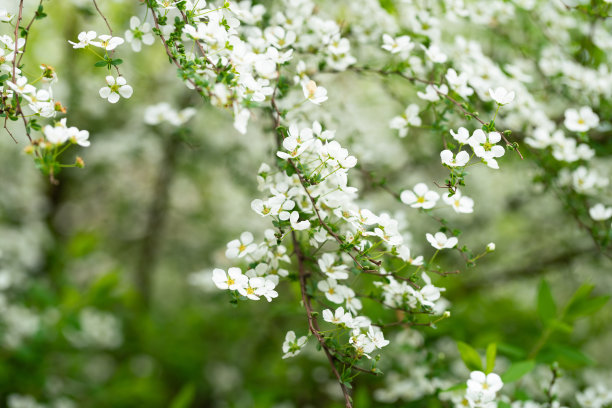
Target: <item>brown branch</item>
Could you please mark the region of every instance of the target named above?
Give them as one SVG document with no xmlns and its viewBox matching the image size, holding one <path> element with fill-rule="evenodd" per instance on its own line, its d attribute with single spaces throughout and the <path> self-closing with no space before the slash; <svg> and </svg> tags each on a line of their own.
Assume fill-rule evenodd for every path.
<svg viewBox="0 0 612 408">
<path fill-rule="evenodd" d="M 102 12 L 99 7 L 96 0 L 93 0 L 94 5 L 98 13 L 102 18 L 104 21 L 108 29 L 111 36 L 112 38 L 114 35 L 111 26 L 106 17 Z M 121 74 L 119 69 L 117 65 L 114 65 L 115 70 L 116 70 L 118 75 L 120 76 Z M 114 55 L 115 51 L 116 50 L 112 50 L 109 54 Z"/>
<path fill-rule="evenodd" d="M 194 39 L 194 41 L 196 44 L 202 56 L 206 61 L 212 67 L 214 71 L 218 73 L 220 70 L 210 59 L 204 49 L 202 45 L 199 41 Z M 183 10 L 179 8 L 179 11 L 182 16 L 184 22 L 188 25 L 189 21 L 186 15 Z"/>
<path fill-rule="evenodd" d="M 18 13 L 18 17 L 15 25 L 14 38 L 14 53 L 12 67 L 12 82 L 16 84 L 16 71 L 17 57 L 18 49 L 19 29 L 20 21 L 22 20 L 23 6 L 24 0 L 20 0 Z"/>
<path fill-rule="evenodd" d="M 350 394 L 348 389 L 344 383 L 335 365 L 333 354 L 325 342 L 325 340 L 321 334 L 316 317 L 313 314 L 310 298 L 306 291 L 306 281 L 308 274 L 304 265 L 304 255 L 300 247 L 294 230 L 291 233 L 294 247 L 294 251 L 296 255 L 298 263 L 298 269 L 302 301 L 307 313 L 308 323 L 310 332 L 316 337 L 321 347 L 324 351 L 329 361 L 332 371 L 339 383 L 345 399 L 345 408 L 352 408 L 352 403 Z"/>
<path fill-rule="evenodd" d="M 342 240 L 321 217 L 319 210 L 316 204 L 315 200 L 306 186 L 306 182 L 303 176 L 293 161 L 289 159 L 288 161 L 292 166 L 296 172 L 299 178 L 300 182 L 308 197 L 312 205 L 316 215 L 320 223 L 324 228 L 341 246 L 345 243 Z M 357 259 L 350 251 L 345 251 L 353 260 L 358 266 L 362 270 L 366 269 Z M 371 258 L 367 257 L 367 260 L 377 266 L 380 266 L 382 262 L 375 260 Z M 364 253 L 355 247 L 353 249 L 361 256 L 365 257 Z"/>
<path fill-rule="evenodd" d="M 165 49 L 166 53 L 171 61 L 176 65 L 179 70 L 182 70 L 182 66 L 174 56 L 170 50 L 166 40 L 161 31 L 158 18 L 154 8 L 150 7 L 151 12 L 154 20 L 154 24 L 156 28 L 159 32 L 159 36 Z M 211 93 L 206 93 L 203 88 L 196 84 L 194 80 L 190 78 L 185 78 L 194 88 L 197 91 L 202 95 L 208 94 L 209 98 Z"/>
<path fill-rule="evenodd" d="M 27 37 L 28 39 L 30 29 L 32 25 L 36 19 L 37 15 L 37 12 L 35 12 L 34 15 L 26 27 L 25 30 L 26 33 L 24 38 L 26 39 L 21 55 L 20 54 L 19 59 L 17 62 L 17 66 L 19 66 L 23 57 L 25 54 L 26 49 L 27 45 Z M 43 1 L 44 0 L 40 0 L 38 8 L 42 5 Z"/>
</svg>

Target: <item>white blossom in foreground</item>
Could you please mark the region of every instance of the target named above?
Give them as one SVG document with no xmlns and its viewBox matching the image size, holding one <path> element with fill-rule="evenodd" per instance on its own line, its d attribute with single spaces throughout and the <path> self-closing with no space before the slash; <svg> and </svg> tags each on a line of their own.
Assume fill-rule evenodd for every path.
<svg viewBox="0 0 612 408">
<path fill-rule="evenodd" d="M 455 157 L 452 152 L 453 151 L 448 150 L 443 150 L 440 154 L 441 162 L 445 165 L 451 167 L 463 167 L 468 163 L 470 159 L 469 154 L 465 151 L 460 151 Z"/>
<path fill-rule="evenodd" d="M 149 23 L 145 22 L 141 24 L 141 22 L 139 18 L 133 15 L 130 19 L 130 29 L 125 32 L 125 38 L 127 42 L 129 42 L 134 52 L 140 52 L 142 48 L 142 44 L 148 45 L 152 45 L 155 41 L 155 37 L 151 31 L 151 27 Z"/>
<path fill-rule="evenodd" d="M 440 197 L 438 193 L 429 189 L 425 183 L 419 183 L 415 185 L 413 190 L 406 190 L 401 192 L 400 197 L 401 201 L 405 204 L 409 205 L 414 208 L 418 208 L 429 209 L 433 208 L 436 204 Z"/>
<path fill-rule="evenodd" d="M 463 195 L 458 188 L 451 197 L 450 193 L 445 193 L 442 197 L 444 202 L 452 207 L 455 212 L 460 213 L 473 213 L 474 201 L 469 197 Z"/>
<path fill-rule="evenodd" d="M 487 135 L 482 129 L 476 129 L 468 141 L 469 144 L 472 148 L 475 154 L 479 157 L 486 163 L 488 167 L 495 169 L 499 169 L 499 165 L 495 159 L 501 157 L 506 153 L 502 146 L 495 144 L 501 141 L 501 134 L 498 132 L 491 132 Z"/>
<path fill-rule="evenodd" d="M 301 350 L 305 345 L 307 341 L 307 336 L 301 336 L 300 338 L 296 338 L 294 331 L 288 331 L 286 335 L 285 340 L 282 346 L 282 350 L 284 354 L 282 358 L 284 359 L 295 356 L 300 353 Z"/>
<path fill-rule="evenodd" d="M 315 81 L 309 80 L 302 84 L 302 88 L 305 98 L 313 103 L 318 105 L 324 102 L 328 99 L 327 95 L 327 91 L 324 87 L 318 86 Z"/>
<path fill-rule="evenodd" d="M 111 51 L 126 41 L 122 37 L 114 37 L 110 35 L 99 35 L 98 38 L 101 41 L 91 41 L 90 44 L 104 49 L 107 51 Z"/>
<path fill-rule="evenodd" d="M 72 44 L 74 49 L 83 48 L 84 48 L 92 43 L 97 37 L 97 33 L 94 31 L 89 31 L 85 32 L 82 32 L 77 35 L 78 43 L 73 42 L 71 41 L 67 41 L 71 44 Z"/>
<path fill-rule="evenodd" d="M 224 270 L 217 268 L 214 269 L 212 275 L 212 279 L 214 283 L 219 289 L 224 290 L 236 290 L 240 287 L 245 286 L 248 282 L 248 277 L 242 274 L 241 269 L 236 267 L 232 267 L 228 269 L 227 274 Z"/>
<path fill-rule="evenodd" d="M 103 99 L 107 99 L 111 103 L 117 103 L 121 97 L 128 99 L 132 96 L 133 92 L 133 88 L 129 85 L 127 85 L 127 82 L 124 77 L 120 76 L 116 78 L 110 75 L 105 77 L 107 85 L 99 90 L 99 94 Z"/>
<path fill-rule="evenodd" d="M 495 400 L 498 392 L 504 386 L 500 376 L 494 373 L 486 374 L 480 371 L 474 371 L 470 373 L 470 378 L 467 382 L 466 399 L 468 400 L 470 407 L 477 408 L 493 408 L 497 406 Z"/>
<path fill-rule="evenodd" d="M 510 92 L 503 87 L 499 87 L 494 90 L 489 88 L 489 93 L 491 97 L 494 101 L 500 105 L 505 105 L 510 103 L 514 100 L 515 96 L 515 92 L 513 91 Z"/>
<path fill-rule="evenodd" d="M 469 137 L 470 139 L 470 134 L 468 130 L 464 127 L 460 127 L 456 134 L 451 128 L 450 132 L 454 139 L 462 145 L 468 143 Z"/>
<path fill-rule="evenodd" d="M 455 237 L 448 238 L 443 232 L 438 232 L 433 235 L 429 233 L 425 234 L 428 241 L 433 247 L 437 249 L 452 248 L 456 246 L 459 240 Z"/>
<path fill-rule="evenodd" d="M 345 312 L 344 307 L 340 306 L 333 312 L 329 309 L 322 310 L 322 314 L 324 321 L 337 325 L 344 324 L 352 320 L 352 316 L 349 312 Z"/>
<path fill-rule="evenodd" d="M 230 259 L 235 258 L 240 258 L 246 256 L 246 255 L 255 251 L 257 247 L 257 245 L 253 243 L 254 239 L 252 233 L 247 231 L 240 234 L 240 239 L 236 239 L 231 241 L 227 244 L 226 257 Z"/>
</svg>

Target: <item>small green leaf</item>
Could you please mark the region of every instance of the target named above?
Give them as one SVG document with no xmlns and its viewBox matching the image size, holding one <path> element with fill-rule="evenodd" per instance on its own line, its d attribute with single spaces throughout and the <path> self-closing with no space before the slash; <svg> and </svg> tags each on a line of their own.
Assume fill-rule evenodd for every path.
<svg viewBox="0 0 612 408">
<path fill-rule="evenodd" d="M 568 319 L 573 320 L 578 319 L 576 318 L 592 315 L 604 306 L 609 300 L 611 296 L 599 296 L 594 298 L 586 299 L 582 299 L 571 303 L 567 309 L 566 315 Z"/>
<path fill-rule="evenodd" d="M 457 344 L 458 349 L 465 364 L 467 368 L 473 371 L 483 371 L 482 363 L 481 358 L 477 351 L 469 345 L 463 342 L 458 341 Z"/>
<path fill-rule="evenodd" d="M 95 67 L 106 67 L 108 64 L 108 62 L 104 60 L 105 61 L 99 61 L 94 64 Z"/>
<path fill-rule="evenodd" d="M 579 350 L 575 348 L 561 345 L 553 345 L 549 348 L 556 356 L 555 360 L 559 360 L 559 363 L 567 365 L 573 367 L 577 367 L 594 364 L 593 360 Z"/>
<path fill-rule="evenodd" d="M 463 382 L 450 387 L 444 390 L 443 391 L 443 392 L 447 392 L 459 390 L 465 389 L 467 388 L 467 384 L 464 382 Z"/>
<path fill-rule="evenodd" d="M 114 66 L 115 66 L 119 65 L 123 63 L 123 60 L 121 59 L 114 59 L 110 61 L 110 64 Z"/>
<path fill-rule="evenodd" d="M 546 324 L 551 320 L 556 317 L 556 307 L 555 302 L 548 284 L 544 279 L 540 283 L 538 292 L 537 301 L 537 306 L 538 314 L 541 320 Z"/>
<path fill-rule="evenodd" d="M 195 388 L 194 384 L 190 383 L 182 387 L 178 394 L 174 397 L 170 404 L 170 408 L 186 408 L 192 405 L 195 395 Z"/>
<path fill-rule="evenodd" d="M 533 370 L 535 366 L 535 361 L 531 360 L 527 360 L 512 364 L 508 369 L 501 377 L 504 383 L 508 383 L 513 382 L 518 380 Z"/>
<path fill-rule="evenodd" d="M 487 346 L 486 355 L 486 374 L 488 374 L 492 372 L 494 368 L 495 364 L 496 355 L 497 351 L 497 347 L 496 343 L 491 343 Z"/>
</svg>

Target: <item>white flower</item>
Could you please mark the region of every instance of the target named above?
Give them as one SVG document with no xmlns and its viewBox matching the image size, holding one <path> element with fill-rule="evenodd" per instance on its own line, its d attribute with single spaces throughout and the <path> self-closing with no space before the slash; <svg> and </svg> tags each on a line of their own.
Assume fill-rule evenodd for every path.
<svg viewBox="0 0 612 408">
<path fill-rule="evenodd" d="M 434 191 L 429 190 L 425 183 L 419 183 L 415 185 L 413 190 L 406 190 L 401 192 L 400 197 L 401 201 L 405 204 L 409 205 L 414 208 L 430 209 L 434 207 L 437 201 L 440 197 L 438 193 Z"/>
<path fill-rule="evenodd" d="M 429 233 L 425 234 L 428 241 L 433 247 L 437 249 L 452 248 L 456 246 L 459 240 L 455 237 L 446 238 L 448 237 L 442 232 L 438 232 L 433 235 Z"/>
<path fill-rule="evenodd" d="M 332 302 L 339 304 L 344 303 L 344 298 L 338 289 L 339 287 L 336 280 L 332 278 L 327 278 L 329 279 L 323 280 L 318 282 L 317 287 L 320 291 L 324 292 L 327 299 Z"/>
<path fill-rule="evenodd" d="M 448 58 L 446 54 L 443 53 L 437 45 L 433 44 L 428 48 L 424 47 L 426 46 L 421 45 L 421 47 L 425 52 L 426 55 L 428 59 L 435 63 L 442 63 L 446 62 Z"/>
<path fill-rule="evenodd" d="M 149 23 L 145 22 L 141 24 L 140 20 L 137 16 L 132 16 L 130 20 L 130 29 L 125 32 L 125 39 L 130 43 L 132 48 L 134 52 L 141 52 L 142 44 L 149 45 L 153 45 L 155 38 L 151 31 L 151 27 Z"/>
<path fill-rule="evenodd" d="M 28 82 L 27 77 L 23 76 L 18 78 L 14 83 L 10 81 L 6 81 L 6 84 L 16 92 L 19 94 L 36 94 L 36 89 L 33 85 L 26 83 Z"/>
<path fill-rule="evenodd" d="M 604 221 L 612 217 L 612 207 L 605 207 L 603 204 L 599 203 L 589 209 L 589 213 L 592 219 L 596 221 Z"/>
<path fill-rule="evenodd" d="M 259 277 L 250 277 L 245 285 L 243 284 L 237 287 L 238 292 L 249 299 L 254 300 L 259 300 L 262 292 L 262 289 L 265 285 L 266 279 Z M 263 291 L 265 293 L 265 287 Z M 277 293 L 276 296 L 271 297 L 277 297 Z"/>
<path fill-rule="evenodd" d="M 344 308 L 341 306 L 336 309 L 336 310 L 333 314 L 330 309 L 323 310 L 322 314 L 324 320 L 330 323 L 338 325 L 340 324 L 344 324 L 348 321 L 352 320 L 352 316 L 349 312 L 345 312 Z"/>
<path fill-rule="evenodd" d="M 282 350 L 284 354 L 282 358 L 285 359 L 289 357 L 292 357 L 298 354 L 305 345 L 307 341 L 307 337 L 303 336 L 298 339 L 297 340 L 294 331 L 288 331 L 286 335 L 285 340 L 282 346 Z"/>
<path fill-rule="evenodd" d="M 595 127 L 599 124 L 599 117 L 594 113 L 590 107 L 586 106 L 577 111 L 576 109 L 567 109 L 565 112 L 565 117 L 564 124 L 569 131 L 580 132 L 585 132 Z"/>
<path fill-rule="evenodd" d="M 181 2 L 185 0 L 156 0 L 161 9 L 168 10 L 174 9 L 176 8 L 176 4 Z"/>
<path fill-rule="evenodd" d="M 434 308 L 435 304 L 434 302 L 440 299 L 442 289 L 436 287 L 432 284 L 431 280 L 427 274 L 423 272 L 422 277 L 426 284 L 416 293 L 416 297 L 419 302 L 424 306 Z"/>
<path fill-rule="evenodd" d="M 382 48 L 394 54 L 400 53 L 404 57 L 416 46 L 412 42 L 409 36 L 402 36 L 394 38 L 387 34 L 383 34 L 382 38 L 383 42 Z"/>
<path fill-rule="evenodd" d="M 465 151 L 460 151 L 455 157 L 452 152 L 453 151 L 448 150 L 444 150 L 440 153 L 440 157 L 443 164 L 450 167 L 462 167 L 466 165 L 470 159 L 469 154 Z"/>
<path fill-rule="evenodd" d="M 451 88 L 456 92 L 463 97 L 471 96 L 475 91 L 467 85 L 468 79 L 468 75 L 465 73 L 461 73 L 459 76 L 454 69 L 450 68 L 446 73 L 445 77 Z"/>
<path fill-rule="evenodd" d="M 499 169 L 499 165 L 495 159 L 504 155 L 505 151 L 503 147 L 495 144 L 501 140 L 501 134 L 497 132 L 491 132 L 487 135 L 480 129 L 476 129 L 468 141 L 469 144 L 472 148 L 475 154 L 483 160 L 489 168 Z"/>
<path fill-rule="evenodd" d="M 79 33 L 77 39 L 78 37 L 79 42 L 77 43 L 71 41 L 67 41 L 74 46 L 72 47 L 76 49 L 79 48 L 83 48 L 87 46 L 92 43 L 92 41 L 96 39 L 98 34 L 94 31 L 89 31 L 87 32 L 83 32 Z"/>
<path fill-rule="evenodd" d="M 360 329 L 354 329 L 350 338 L 349 343 L 353 345 L 358 355 L 364 355 L 369 358 L 370 358 L 369 354 L 377 347 L 375 345 L 369 337 L 362 333 Z"/>
<path fill-rule="evenodd" d="M 494 90 L 489 88 L 489 93 L 492 99 L 500 105 L 510 104 L 515 98 L 515 91 L 507 92 L 509 91 L 502 87 L 499 87 Z"/>
<path fill-rule="evenodd" d="M 11 14 L 6 10 L 6 9 L 0 9 L 0 22 L 8 22 L 15 16 Z"/>
<path fill-rule="evenodd" d="M 488 244 L 487 244 L 486 248 L 487 252 L 491 252 L 495 251 L 496 247 L 495 243 L 491 242 Z"/>
<path fill-rule="evenodd" d="M 399 137 L 405 137 L 407 134 L 409 126 L 421 126 L 422 122 L 419 116 L 419 106 L 415 104 L 410 104 L 406 109 L 402 116 L 397 116 L 391 119 L 389 125 L 391 129 L 397 129 L 399 132 Z"/>
<path fill-rule="evenodd" d="M 230 259 L 243 257 L 253 252 L 257 249 L 257 245 L 253 243 L 254 239 L 252 233 L 247 231 L 240 234 L 240 239 L 236 239 L 231 241 L 227 244 L 227 248 L 225 253 L 226 257 Z"/>
<path fill-rule="evenodd" d="M 469 142 L 468 141 L 470 137 L 469 131 L 465 128 L 464 127 L 460 127 L 456 134 L 451 128 L 450 132 L 454 139 L 461 144 L 465 144 Z"/>
<path fill-rule="evenodd" d="M 310 223 L 308 220 L 300 221 L 299 220 L 299 214 L 297 211 L 293 211 L 290 215 L 289 219 L 292 229 L 296 230 L 298 231 L 307 229 L 310 227 Z"/>
<path fill-rule="evenodd" d="M 368 330 L 367 335 L 371 342 L 379 349 L 389 344 L 389 341 L 384 338 L 384 335 L 381 329 L 375 326 L 370 326 Z"/>
<path fill-rule="evenodd" d="M 503 387 L 503 383 L 499 375 L 492 373 L 486 374 L 480 371 L 474 371 L 470 373 L 470 378 L 467 382 L 468 391 L 472 390 L 476 392 L 492 393 L 493 395 L 499 391 Z"/>
<path fill-rule="evenodd" d="M 474 202 L 471 198 L 466 196 L 462 196 L 462 195 L 458 188 L 451 197 L 450 193 L 445 193 L 442 197 L 444 202 L 452 207 L 455 212 L 460 213 L 472 213 L 473 211 Z"/>
<path fill-rule="evenodd" d="M 327 100 L 328 99 L 327 95 L 327 91 L 324 87 L 318 86 L 315 81 L 309 80 L 302 83 L 302 88 L 304 95 L 304 97 L 313 103 L 318 105 Z"/>
<path fill-rule="evenodd" d="M 320 259 L 319 257 L 318 264 L 320 269 L 324 273 L 329 277 L 339 280 L 347 279 L 349 276 L 347 272 L 348 266 L 346 265 L 334 265 L 336 260 L 333 254 L 329 253 L 324 253 Z"/>
<path fill-rule="evenodd" d="M 132 96 L 133 92 L 133 88 L 127 84 L 126 79 L 119 75 L 116 79 L 112 76 L 108 75 L 106 78 L 107 85 L 99 90 L 99 94 L 103 99 L 107 99 L 111 103 L 117 103 L 121 97 L 128 99 Z"/>
<path fill-rule="evenodd" d="M 248 277 L 242 274 L 241 268 L 233 267 L 228 269 L 227 274 L 224 270 L 217 268 L 214 269 L 212 275 L 212 279 L 215 285 L 220 289 L 225 290 L 227 289 L 232 290 L 236 290 L 240 287 L 246 286 L 248 282 Z"/>
<path fill-rule="evenodd" d="M 123 38 L 119 37 L 113 37 L 110 35 L 98 35 L 98 39 L 102 41 L 90 41 L 90 44 L 104 49 L 108 51 L 114 50 L 118 46 L 125 42 Z"/>
<path fill-rule="evenodd" d="M 264 296 L 268 302 L 271 302 L 273 298 L 278 298 L 278 293 L 274 290 L 278 281 L 278 276 L 271 275 L 266 278 L 252 278 L 258 280 L 254 284 L 256 287 L 255 294 L 259 296 Z"/>
<path fill-rule="evenodd" d="M 411 252 L 410 248 L 407 247 L 402 245 L 402 246 L 398 247 L 398 257 L 408 263 L 412 265 L 418 266 L 423 264 L 423 256 L 417 256 L 414 260 L 411 256 Z"/>
</svg>

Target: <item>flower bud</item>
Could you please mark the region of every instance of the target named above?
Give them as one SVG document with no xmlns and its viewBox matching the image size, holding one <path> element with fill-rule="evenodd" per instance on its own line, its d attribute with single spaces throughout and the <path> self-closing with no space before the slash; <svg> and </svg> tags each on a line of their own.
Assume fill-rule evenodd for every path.
<svg viewBox="0 0 612 408">
<path fill-rule="evenodd" d="M 487 252 L 491 252 L 495 251 L 496 246 L 495 243 L 491 242 L 492 243 L 489 243 L 486 247 Z"/>
</svg>

